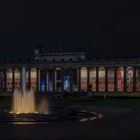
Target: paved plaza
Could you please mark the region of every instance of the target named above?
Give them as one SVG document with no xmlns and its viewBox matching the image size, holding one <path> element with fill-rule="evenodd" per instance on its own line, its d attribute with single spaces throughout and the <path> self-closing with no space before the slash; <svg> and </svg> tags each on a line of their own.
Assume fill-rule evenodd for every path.
<svg viewBox="0 0 140 140">
<path fill-rule="evenodd" d="M 29 139 L 34 139 L 59 140 L 90 140 L 105 139 L 122 140 L 139 139 L 140 137 L 140 132 L 139 134 L 140 126 L 140 110 L 138 109 L 121 108 L 109 107 L 83 106 L 85 107 L 78 106 L 74 106 L 74 108 L 80 108 L 101 113 L 103 116 L 103 118 L 92 121 L 86 122 L 67 122 L 63 123 L 57 122 L 59 123 L 29 124 L 11 124 L 1 123 L 0 126 L 0 139 L 18 139 L 22 140 Z"/>
</svg>

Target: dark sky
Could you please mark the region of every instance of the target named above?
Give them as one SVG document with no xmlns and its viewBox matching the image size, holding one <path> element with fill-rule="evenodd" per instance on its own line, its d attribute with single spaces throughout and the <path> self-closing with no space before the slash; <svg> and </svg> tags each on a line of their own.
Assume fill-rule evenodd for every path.
<svg viewBox="0 0 140 140">
<path fill-rule="evenodd" d="M 77 50 L 78 47 L 82 46 L 88 53 L 93 58 L 98 56 L 101 57 L 107 56 L 109 57 L 114 56 L 118 57 L 127 56 L 132 57 L 136 56 L 140 57 L 140 23 L 139 4 L 131 1 L 130 3 L 126 1 L 107 1 L 103 0 L 97 2 L 76 0 L 72 1 L 50 0 L 46 2 L 40 0 L 36 1 L 36 0 L 31 1 L 31 0 L 26 1 L 20 0 L 14 1 L 16 0 L 4 0 L 4 2 L 0 2 L 0 58 L 13 58 L 30 57 L 33 53 L 33 48 L 39 43 L 43 45 L 48 51 L 52 50 L 52 49 L 56 51 L 60 48 L 67 50 Z"/>
</svg>

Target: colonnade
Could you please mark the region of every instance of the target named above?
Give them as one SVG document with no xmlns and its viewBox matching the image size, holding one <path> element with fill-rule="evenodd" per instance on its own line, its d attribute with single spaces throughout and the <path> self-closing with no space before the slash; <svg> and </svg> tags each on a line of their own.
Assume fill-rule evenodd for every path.
<svg viewBox="0 0 140 140">
<path fill-rule="evenodd" d="M 41 92 L 60 92 L 64 91 L 69 92 L 85 92 L 89 91 L 98 92 L 131 92 L 140 91 L 140 70 L 138 67 L 128 66 L 124 66 L 110 67 L 101 66 L 97 67 L 89 67 L 67 68 L 51 68 L 47 69 L 43 68 L 26 68 L 26 76 L 27 86 L 28 88 L 32 88 L 36 91 Z M 11 92 L 16 88 L 20 88 L 21 80 L 21 68 L 11 68 L 4 70 L 0 70 L 1 74 L 2 74 L 3 71 L 3 77 L 0 82 L 1 86 L 0 88 L 4 90 L 4 91 Z M 2 75 L 0 75 L 1 78 L 2 76 Z"/>
</svg>

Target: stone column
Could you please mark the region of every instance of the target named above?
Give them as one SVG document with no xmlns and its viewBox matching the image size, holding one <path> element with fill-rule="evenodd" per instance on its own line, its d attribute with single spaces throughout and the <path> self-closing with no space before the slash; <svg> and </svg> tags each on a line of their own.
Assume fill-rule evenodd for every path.
<svg viewBox="0 0 140 140">
<path fill-rule="evenodd" d="M 81 91 L 81 68 L 78 68 L 77 71 L 77 77 L 78 89 L 80 93 Z"/>
<path fill-rule="evenodd" d="M 87 68 L 87 93 L 89 91 L 90 81 L 90 68 Z"/>
<path fill-rule="evenodd" d="M 19 68 L 20 74 L 20 91 L 22 88 L 22 67 Z"/>
<path fill-rule="evenodd" d="M 117 67 L 114 67 L 114 92 L 116 97 L 118 95 L 117 90 L 117 83 L 118 85 L 117 80 Z"/>
<path fill-rule="evenodd" d="M 136 67 L 133 67 L 133 92 L 136 92 Z"/>
<path fill-rule="evenodd" d="M 64 72 L 65 72 L 64 68 L 61 68 L 61 92 L 65 91 L 64 90 Z"/>
<path fill-rule="evenodd" d="M 108 92 L 108 67 L 105 67 L 105 93 L 107 96 Z"/>
<path fill-rule="evenodd" d="M 48 92 L 48 70 L 45 70 L 46 74 L 46 85 L 45 88 L 46 86 L 45 91 Z"/>
<path fill-rule="evenodd" d="M 70 68 L 70 92 L 74 91 L 73 90 L 73 82 L 74 84 L 73 77 L 73 70 L 74 69 Z"/>
<path fill-rule="evenodd" d="M 41 78 L 40 75 L 41 77 L 40 73 L 40 69 L 38 67 L 38 74 L 37 75 L 38 79 L 37 77 L 38 81 L 38 90 L 40 93 L 41 89 L 41 80 L 40 82 Z M 46 86 L 45 87 L 46 89 Z"/>
<path fill-rule="evenodd" d="M 15 89 L 15 68 L 13 68 L 12 71 L 12 93 Z"/>
<path fill-rule="evenodd" d="M 28 68 L 28 87 L 30 90 L 31 86 L 31 68 Z"/>
<path fill-rule="evenodd" d="M 56 76 L 55 71 L 56 73 L 55 67 L 52 71 L 52 76 L 53 74 L 52 78 L 53 82 L 52 80 L 53 86 L 53 91 L 54 93 L 56 89 L 55 88 L 56 81 L 54 80 L 56 80 Z"/>
<path fill-rule="evenodd" d="M 26 86 L 27 88 L 26 81 L 26 68 L 24 67 L 22 67 L 21 74 L 21 89 L 22 93 L 25 93 L 26 91 Z"/>
<path fill-rule="evenodd" d="M 125 66 L 124 69 L 124 92 L 126 92 L 126 96 L 128 91 L 127 90 L 127 85 L 126 72 L 127 68 Z"/>
<path fill-rule="evenodd" d="M 50 92 L 50 83 L 49 83 L 51 79 L 51 74 L 50 69 L 47 69 L 47 92 Z"/>
<path fill-rule="evenodd" d="M 96 67 L 96 96 L 98 94 L 99 90 L 99 67 Z"/>
<path fill-rule="evenodd" d="M 4 92 L 7 92 L 7 69 L 5 69 L 4 74 Z"/>
<path fill-rule="evenodd" d="M 39 70 L 40 69 L 36 68 L 36 73 L 37 71 L 36 76 L 37 76 L 36 79 L 36 90 L 38 93 L 39 89 Z"/>
</svg>

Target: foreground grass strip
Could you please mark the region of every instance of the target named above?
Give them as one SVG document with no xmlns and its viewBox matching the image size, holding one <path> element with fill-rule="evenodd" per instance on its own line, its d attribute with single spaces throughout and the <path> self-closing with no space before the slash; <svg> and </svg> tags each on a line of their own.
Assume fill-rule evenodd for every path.
<svg viewBox="0 0 140 140">
<path fill-rule="evenodd" d="M 136 108 L 140 108 L 140 99 L 97 99 L 99 98 L 91 99 L 83 99 L 73 98 L 69 98 L 67 99 L 63 99 L 62 103 L 65 105 L 90 105 L 105 106 L 109 106 L 114 107 L 112 106 L 117 107 L 129 107 Z"/>
</svg>

